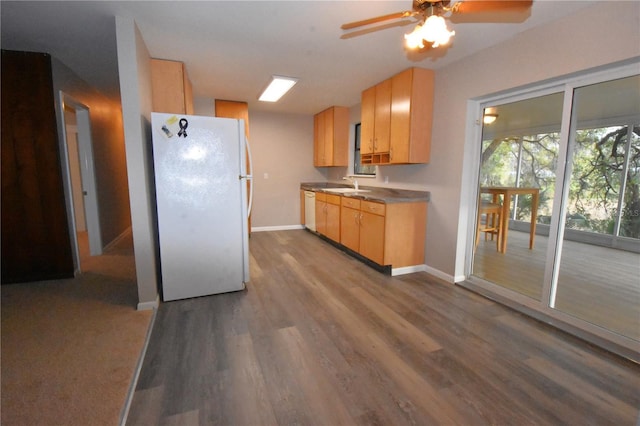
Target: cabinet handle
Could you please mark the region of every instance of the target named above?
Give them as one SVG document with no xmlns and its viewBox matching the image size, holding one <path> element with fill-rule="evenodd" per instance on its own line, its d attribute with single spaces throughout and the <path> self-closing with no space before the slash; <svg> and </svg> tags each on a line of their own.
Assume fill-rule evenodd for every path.
<svg viewBox="0 0 640 426">
<path fill-rule="evenodd" d="M 363 214 L 361 212 L 359 215 L 359 223 L 361 227 L 362 225 Z"/>
<path fill-rule="evenodd" d="M 373 143 L 371 138 L 369 141 L 369 150 L 372 151 L 373 151 Z"/>
<path fill-rule="evenodd" d="M 375 138 L 374 141 L 373 148 L 374 146 L 374 151 L 377 150 L 377 138 Z"/>
<path fill-rule="evenodd" d="M 394 149 L 390 148 L 390 160 L 394 159 L 393 158 L 393 150 Z"/>
</svg>

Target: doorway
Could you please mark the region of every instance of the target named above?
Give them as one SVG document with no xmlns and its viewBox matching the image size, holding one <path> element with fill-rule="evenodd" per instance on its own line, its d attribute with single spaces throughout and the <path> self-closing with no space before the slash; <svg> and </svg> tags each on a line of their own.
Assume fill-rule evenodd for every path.
<svg viewBox="0 0 640 426">
<path fill-rule="evenodd" d="M 70 228 L 74 258 L 74 262 L 77 272 L 82 271 L 82 258 L 86 256 L 97 256 L 102 254 L 103 250 L 100 226 L 91 131 L 89 108 L 61 91 L 59 98 L 63 121 L 62 125 L 64 144 L 61 155 L 63 162 L 64 176 L 67 195 L 67 207 L 70 220 Z"/>
</svg>

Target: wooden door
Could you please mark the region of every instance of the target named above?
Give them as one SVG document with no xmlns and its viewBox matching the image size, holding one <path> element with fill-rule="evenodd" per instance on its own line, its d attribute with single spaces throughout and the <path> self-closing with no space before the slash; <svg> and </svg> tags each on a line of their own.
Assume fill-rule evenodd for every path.
<svg viewBox="0 0 640 426">
<path fill-rule="evenodd" d="M 1 170 L 2 188 L 1 211 L 1 265 L 2 284 L 73 277 L 74 269 L 63 187 L 55 111 L 50 56 L 46 54 L 8 51 L 2 50 L 1 135 Z"/>
</svg>

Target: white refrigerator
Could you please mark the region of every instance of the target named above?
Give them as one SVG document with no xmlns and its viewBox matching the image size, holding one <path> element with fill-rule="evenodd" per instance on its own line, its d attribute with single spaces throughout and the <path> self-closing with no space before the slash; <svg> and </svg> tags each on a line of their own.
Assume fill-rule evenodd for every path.
<svg viewBox="0 0 640 426">
<path fill-rule="evenodd" d="M 248 218 L 252 198 L 247 196 L 247 180 L 252 178 L 246 170 L 246 141 L 243 120 L 162 113 L 152 113 L 153 157 L 162 289 L 162 300 L 168 301 L 242 290 L 249 279 Z"/>
</svg>

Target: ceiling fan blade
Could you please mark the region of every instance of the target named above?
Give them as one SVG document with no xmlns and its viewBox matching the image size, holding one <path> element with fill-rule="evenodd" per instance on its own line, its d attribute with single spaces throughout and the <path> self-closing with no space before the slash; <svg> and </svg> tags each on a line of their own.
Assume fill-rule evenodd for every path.
<svg viewBox="0 0 640 426">
<path fill-rule="evenodd" d="M 399 19 L 411 16 L 416 13 L 412 11 L 404 11 L 376 17 L 344 24 L 340 28 L 344 30 L 347 30 L 384 21 L 389 20 L 395 19 Z"/>
<path fill-rule="evenodd" d="M 340 36 L 341 39 L 348 39 L 357 37 L 372 33 L 391 28 L 401 27 L 412 24 L 412 21 L 396 21 L 374 26 L 370 26 L 361 29 L 348 32 L 346 32 Z"/>
<path fill-rule="evenodd" d="M 456 3 L 453 8 L 453 14 L 474 14 L 498 12 L 523 12 L 529 10 L 534 0 L 463 0 Z"/>
</svg>

